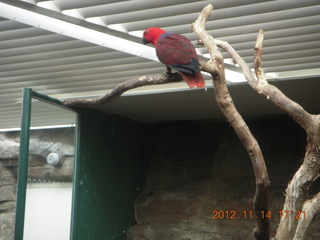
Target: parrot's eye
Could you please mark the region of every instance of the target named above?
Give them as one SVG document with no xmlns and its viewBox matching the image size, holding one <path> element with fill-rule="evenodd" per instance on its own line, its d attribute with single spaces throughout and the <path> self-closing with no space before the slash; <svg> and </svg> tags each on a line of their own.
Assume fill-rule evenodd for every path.
<svg viewBox="0 0 320 240">
<path fill-rule="evenodd" d="M 149 33 L 149 31 L 145 31 L 144 35 L 145 33 L 145 35 Z"/>
</svg>

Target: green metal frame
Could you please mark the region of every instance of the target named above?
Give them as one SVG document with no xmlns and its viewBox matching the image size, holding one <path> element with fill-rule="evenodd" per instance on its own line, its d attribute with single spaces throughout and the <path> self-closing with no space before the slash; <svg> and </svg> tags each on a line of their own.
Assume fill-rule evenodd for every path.
<svg viewBox="0 0 320 240">
<path fill-rule="evenodd" d="M 15 227 L 14 236 L 14 240 L 23 240 L 24 229 L 26 200 L 26 195 L 28 172 L 29 145 L 30 135 L 31 114 L 32 104 L 32 98 L 42 101 L 73 111 L 73 110 L 66 107 L 63 104 L 60 100 L 48 96 L 37 92 L 29 88 L 25 88 L 23 91 L 22 119 L 21 123 L 20 144 L 19 164 L 18 169 L 17 191 L 16 206 Z M 78 142 L 76 136 L 75 147 L 75 168 L 77 165 L 77 154 Z"/>
<path fill-rule="evenodd" d="M 77 116 L 73 180 L 73 187 L 70 238 L 72 240 L 104 239 L 111 240 L 124 240 L 126 236 L 125 230 L 135 223 L 134 204 L 135 200 L 144 187 L 148 162 L 149 146 L 149 125 L 118 116 L 108 114 L 92 109 L 78 109 Z M 16 212 L 15 240 L 23 240 L 28 169 L 29 145 L 30 134 L 32 99 L 33 98 L 67 109 L 60 100 L 50 97 L 26 88 L 23 92 L 23 108 L 22 113 L 20 157 L 18 171 L 17 203 Z"/>
<path fill-rule="evenodd" d="M 71 240 L 94 240 L 98 239 L 111 240 L 125 240 L 127 229 L 135 223 L 135 209 L 134 205 L 135 201 L 144 188 L 148 163 L 149 149 L 149 124 L 141 123 L 123 117 L 109 114 L 100 111 L 84 108 L 79 110 L 78 119 L 79 159 L 74 173 L 77 180 L 73 181 L 74 187 L 74 194 L 73 211 L 71 229 Z"/>
<path fill-rule="evenodd" d="M 24 89 L 23 92 L 22 118 L 21 124 L 20 143 L 20 152 L 18 169 L 17 192 L 16 206 L 15 227 L 15 231 L 14 240 L 23 240 L 24 225 L 25 215 L 26 189 L 27 183 L 28 165 L 29 145 L 30 132 L 31 112 L 31 107 L 32 89 Z"/>
</svg>

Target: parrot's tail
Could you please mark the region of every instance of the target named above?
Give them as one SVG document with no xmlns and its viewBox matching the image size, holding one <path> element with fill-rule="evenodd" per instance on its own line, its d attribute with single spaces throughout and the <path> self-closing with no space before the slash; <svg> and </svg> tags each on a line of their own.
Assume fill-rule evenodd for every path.
<svg viewBox="0 0 320 240">
<path fill-rule="evenodd" d="M 201 72 L 195 72 L 192 74 L 188 74 L 181 72 L 180 73 L 184 81 L 188 84 L 190 88 L 199 87 L 197 88 L 205 87 L 205 83 L 202 75 Z"/>
</svg>

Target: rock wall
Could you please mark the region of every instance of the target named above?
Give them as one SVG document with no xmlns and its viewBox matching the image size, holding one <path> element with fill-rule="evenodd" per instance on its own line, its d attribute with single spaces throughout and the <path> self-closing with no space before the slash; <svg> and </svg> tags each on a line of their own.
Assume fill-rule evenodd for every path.
<svg viewBox="0 0 320 240">
<path fill-rule="evenodd" d="M 40 130 L 31 132 L 30 141 L 30 151 L 28 176 L 31 180 L 42 181 L 68 182 L 72 181 L 73 164 L 74 146 L 73 148 L 74 128 L 68 129 Z M 6 133 L 0 133 L 0 227 L 0 240 L 13 240 L 15 210 L 16 193 L 17 175 L 17 171 L 19 152 L 19 132 L 10 132 Z M 60 157 L 60 163 L 56 166 L 47 164 L 47 155 L 52 152 L 58 153 Z"/>
<path fill-rule="evenodd" d="M 127 240 L 157 240 L 161 239 L 180 240 L 233 240 L 254 239 L 252 235 L 256 222 L 252 214 L 253 209 L 252 205 L 255 188 L 255 180 L 250 160 L 245 150 L 231 127 L 225 123 L 212 123 L 177 122 L 162 124 L 154 127 L 153 136 L 153 143 L 154 147 L 150 162 L 146 189 L 136 203 L 136 224 L 129 229 Z M 285 189 L 288 182 L 300 165 L 304 155 L 305 143 L 305 136 L 303 132 L 292 120 L 285 118 L 272 118 L 268 119 L 249 121 L 249 126 L 260 144 L 268 167 L 271 184 L 270 204 L 271 216 L 271 230 L 274 235 L 279 219 L 279 213 L 282 209 Z M 320 239 L 320 216 L 317 216 L 308 232 L 308 240 Z M 320 184 L 316 183 L 313 189 L 313 193 L 320 190 Z M 235 215 L 235 219 L 230 218 Z"/>
</svg>

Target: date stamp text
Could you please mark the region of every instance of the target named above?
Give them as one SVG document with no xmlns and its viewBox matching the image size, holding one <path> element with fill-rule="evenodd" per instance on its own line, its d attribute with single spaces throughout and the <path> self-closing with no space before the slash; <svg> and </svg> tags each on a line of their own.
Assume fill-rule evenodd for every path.
<svg viewBox="0 0 320 240">
<path fill-rule="evenodd" d="M 306 217 L 306 211 L 297 211 L 293 212 L 287 211 L 280 211 L 276 212 L 266 211 L 262 211 L 255 214 L 254 215 L 254 211 L 239 211 L 231 210 L 223 211 L 215 210 L 213 211 L 212 212 L 212 219 L 220 220 L 224 220 L 231 219 L 229 220 L 246 219 L 270 219 L 275 217 L 284 218 L 289 218 L 291 217 L 299 220 L 301 219 L 305 219 Z"/>
</svg>

